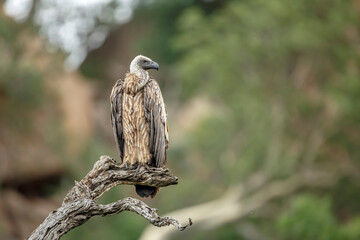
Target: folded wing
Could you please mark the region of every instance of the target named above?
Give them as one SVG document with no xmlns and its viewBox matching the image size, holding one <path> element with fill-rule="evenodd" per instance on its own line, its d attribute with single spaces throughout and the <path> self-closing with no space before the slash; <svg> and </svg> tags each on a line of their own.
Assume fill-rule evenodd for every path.
<svg viewBox="0 0 360 240">
<path fill-rule="evenodd" d="M 150 79 L 148 83 L 144 86 L 144 96 L 145 116 L 146 120 L 149 125 L 150 141 L 150 152 L 153 156 L 152 165 L 156 167 L 163 167 L 166 163 L 166 151 L 168 147 L 169 141 L 167 123 L 167 117 L 166 110 L 164 102 L 158 83 L 154 79 Z"/>
<path fill-rule="evenodd" d="M 122 123 L 122 103 L 123 89 L 123 85 L 124 81 L 120 79 L 115 83 L 110 96 L 111 110 L 111 119 L 113 130 L 114 135 L 117 147 L 121 160 L 122 162 L 124 151 L 124 141 Z"/>
</svg>

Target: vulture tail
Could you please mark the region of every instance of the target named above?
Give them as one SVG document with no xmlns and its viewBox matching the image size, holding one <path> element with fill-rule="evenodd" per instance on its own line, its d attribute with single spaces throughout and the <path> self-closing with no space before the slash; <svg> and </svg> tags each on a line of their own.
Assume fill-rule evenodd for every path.
<svg viewBox="0 0 360 240">
<path fill-rule="evenodd" d="M 156 194 L 159 190 L 159 188 L 147 186 L 139 185 L 135 185 L 136 191 L 137 194 L 141 197 L 145 198 L 150 196 L 151 198 L 155 197 Z"/>
</svg>

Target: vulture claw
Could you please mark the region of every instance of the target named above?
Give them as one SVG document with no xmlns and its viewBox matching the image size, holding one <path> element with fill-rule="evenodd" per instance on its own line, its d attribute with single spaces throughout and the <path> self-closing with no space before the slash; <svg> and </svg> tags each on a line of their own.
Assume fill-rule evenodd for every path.
<svg viewBox="0 0 360 240">
<path fill-rule="evenodd" d="M 136 177 L 139 172 L 141 168 L 141 166 L 139 163 L 138 165 L 135 172 L 134 177 L 135 179 Z"/>
</svg>

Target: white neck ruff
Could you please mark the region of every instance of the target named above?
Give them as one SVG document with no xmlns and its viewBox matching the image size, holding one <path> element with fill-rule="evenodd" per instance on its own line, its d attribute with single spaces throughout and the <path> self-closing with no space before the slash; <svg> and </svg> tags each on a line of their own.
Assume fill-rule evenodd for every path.
<svg viewBox="0 0 360 240">
<path fill-rule="evenodd" d="M 141 68 L 134 62 L 132 62 L 130 66 L 130 73 L 132 73 L 139 77 L 141 80 L 138 85 L 137 88 L 139 90 L 145 86 L 145 85 L 149 80 L 149 75 L 147 71 Z"/>
</svg>

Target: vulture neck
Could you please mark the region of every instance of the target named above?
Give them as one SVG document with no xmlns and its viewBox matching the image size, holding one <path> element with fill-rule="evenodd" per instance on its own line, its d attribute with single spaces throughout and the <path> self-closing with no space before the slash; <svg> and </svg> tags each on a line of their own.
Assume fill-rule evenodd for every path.
<svg viewBox="0 0 360 240">
<path fill-rule="evenodd" d="M 139 77 L 138 75 L 134 73 L 128 72 L 125 77 L 124 82 L 124 89 L 127 94 L 134 95 L 138 92 L 145 86 L 149 79 L 149 77 L 147 74 L 146 78 Z"/>
<path fill-rule="evenodd" d="M 138 79 L 137 83 L 138 83 L 137 87 L 136 88 L 137 91 L 141 90 L 146 84 L 147 83 L 149 79 L 149 75 L 147 71 L 137 66 L 136 67 L 130 66 L 130 73 L 136 75 L 136 76 Z"/>
</svg>

